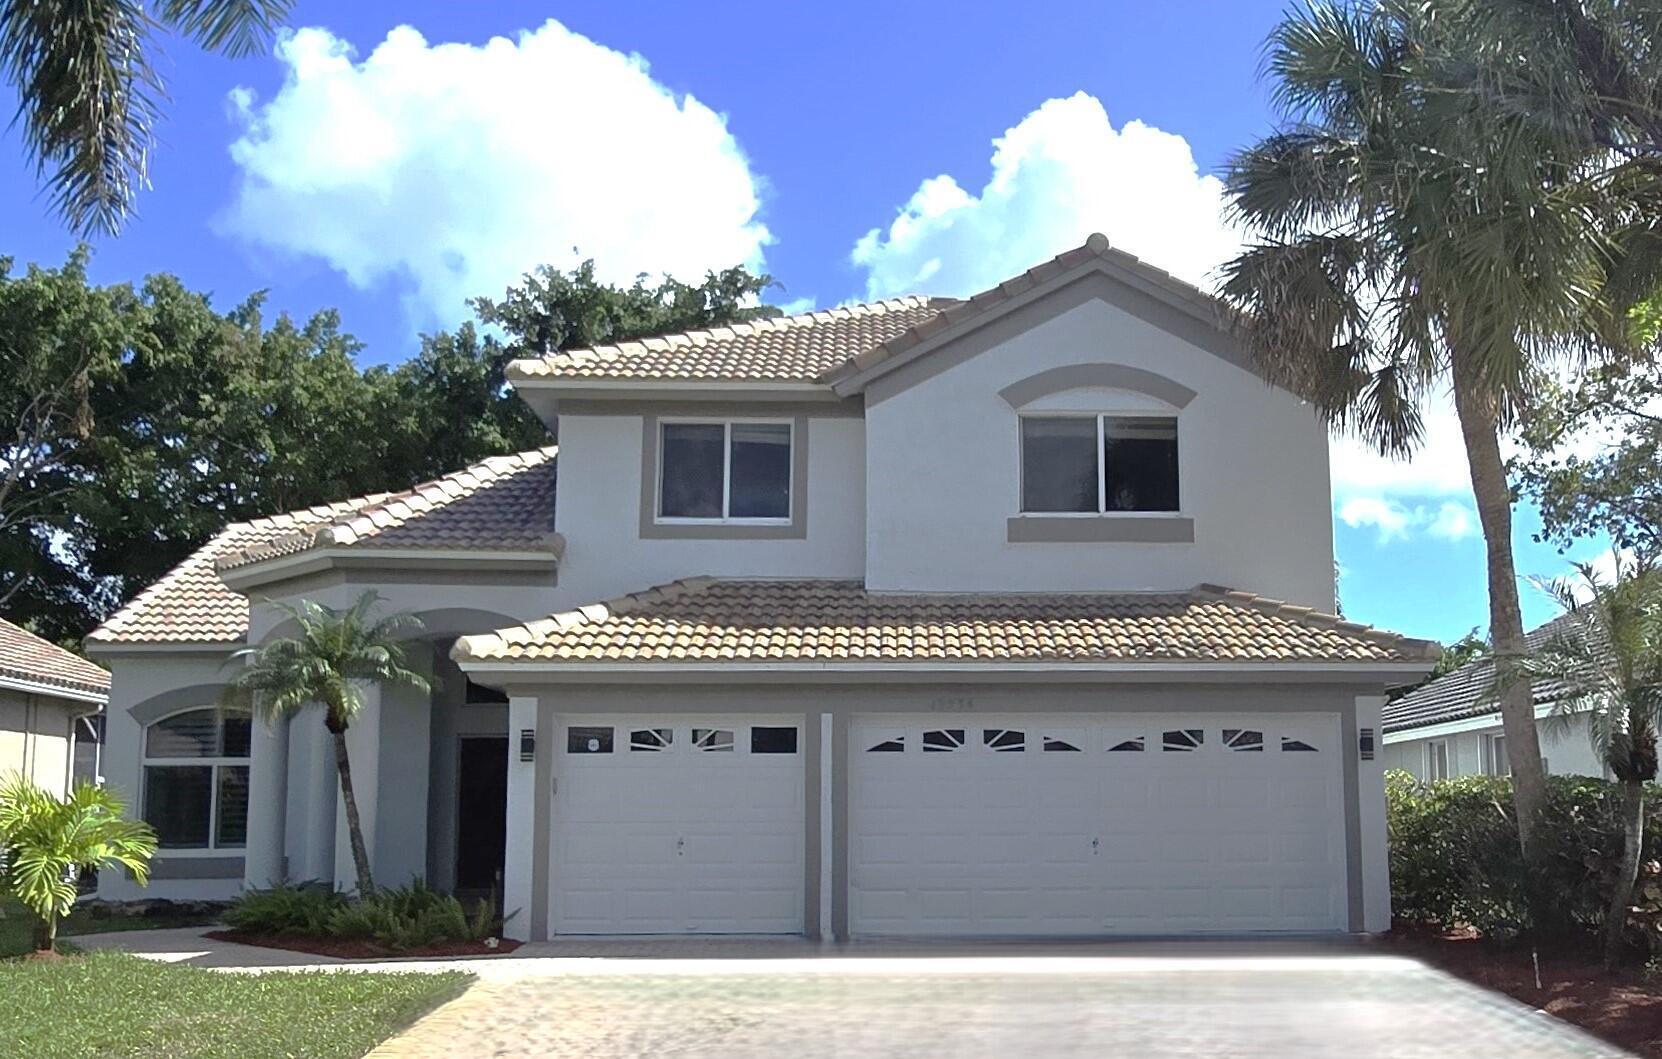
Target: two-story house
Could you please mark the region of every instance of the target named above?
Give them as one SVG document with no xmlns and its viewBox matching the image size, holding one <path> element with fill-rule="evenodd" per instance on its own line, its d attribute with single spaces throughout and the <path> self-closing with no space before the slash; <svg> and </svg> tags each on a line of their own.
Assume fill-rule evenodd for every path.
<svg viewBox="0 0 1662 1059">
<path fill-rule="evenodd" d="M 368 587 L 426 622 L 415 655 L 435 676 L 432 695 L 377 691 L 349 739 L 377 878 L 479 890 L 501 877 L 510 936 L 711 932 L 835 937 L 1383 930 L 1390 921 L 1381 762 L 1374 753 L 1384 689 L 1428 670 L 1432 646 L 1335 618 L 1327 435 L 1308 405 L 1257 376 L 1210 298 L 1093 237 L 1084 245 L 969 300 L 910 297 L 515 362 L 510 381 L 557 435 L 560 447 L 491 460 L 414 489 L 232 526 L 113 618 L 91 640 L 114 673 L 105 771 L 162 835 L 153 892 L 220 897 L 279 878 L 351 880 L 325 730 L 313 716 L 273 729 L 213 710 L 229 651 L 284 632 L 272 599 L 346 604 Z M 133 896 L 131 883 L 111 877 L 105 897 Z"/>
</svg>

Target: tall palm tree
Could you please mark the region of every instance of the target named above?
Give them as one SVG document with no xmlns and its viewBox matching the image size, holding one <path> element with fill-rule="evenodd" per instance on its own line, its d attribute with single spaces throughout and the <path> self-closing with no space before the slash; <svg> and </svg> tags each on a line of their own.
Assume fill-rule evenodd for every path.
<svg viewBox="0 0 1662 1059">
<path fill-rule="evenodd" d="M 125 867 L 142 886 L 148 880 L 149 862 L 157 847 L 154 831 L 143 822 L 125 818 L 123 801 L 109 788 L 81 783 L 62 800 L 17 773 L 0 782 L 0 892 L 10 892 L 37 918 L 36 951 L 45 955 L 55 950 L 58 920 L 71 912 L 77 896 L 77 871 Z"/>
<path fill-rule="evenodd" d="M 1612 193 L 1599 146 L 1533 119 L 1478 89 L 1469 56 L 1494 52 L 1477 21 L 1448 17 L 1469 4 L 1384 0 L 1318 4 L 1293 12 L 1270 37 L 1265 65 L 1287 120 L 1282 128 L 1232 159 L 1227 177 L 1235 214 L 1257 241 L 1224 268 L 1223 296 L 1239 310 L 1239 330 L 1265 373 L 1304 396 L 1334 427 L 1360 435 L 1386 454 L 1408 455 L 1423 438 L 1423 404 L 1451 388 L 1486 546 L 1491 641 L 1497 660 L 1522 658 L 1526 650 L 1512 545 L 1511 495 L 1499 438 L 1526 406 L 1543 368 L 1561 359 L 1611 355 L 1627 344 L 1626 301 L 1611 276 L 1645 263 L 1654 287 L 1655 263 L 1623 240 L 1636 223 L 1632 198 Z M 1515 682 L 1500 699 L 1524 857 L 1534 864 L 1533 828 L 1545 797 L 1545 781 L 1529 688 Z"/>
<path fill-rule="evenodd" d="M 136 192 L 144 187 L 166 84 L 153 63 L 158 30 L 176 31 L 202 47 L 239 58 L 264 47 L 293 6 L 293 0 L 150 0 L 26 0 L 0 0 L 0 75 L 19 93 L 18 119 L 29 158 L 51 193 L 53 207 L 76 231 L 117 233 L 131 210 Z"/>
<path fill-rule="evenodd" d="M 401 636 L 422 629 L 419 619 L 405 611 L 375 616 L 380 599 L 372 590 L 361 595 L 351 607 L 339 611 L 310 600 L 276 605 L 295 622 L 297 633 L 235 652 L 228 664 L 243 662 L 243 668 L 229 681 L 224 699 L 227 706 L 246 707 L 267 724 L 279 723 L 315 704 L 322 706 L 323 723 L 333 738 L 337 772 L 360 896 L 374 893 L 373 878 L 354 790 L 346 733 L 365 706 L 364 689 L 369 684 L 404 686 L 425 692 L 430 688 L 426 678 L 408 667 Z"/>
<path fill-rule="evenodd" d="M 1662 724 L 1662 573 L 1644 561 L 1619 560 L 1615 580 L 1606 583 L 1589 564 L 1579 564 L 1580 582 L 1562 579 L 1546 586 L 1567 614 L 1552 637 L 1531 655 L 1516 662 L 1515 676 L 1555 685 L 1552 723 L 1567 730 L 1571 718 L 1586 717 L 1596 754 L 1621 787 L 1624 844 L 1605 922 L 1605 962 L 1614 967 L 1623 952 L 1626 924 L 1643 848 L 1645 784 L 1658 776 L 1658 731 Z M 1503 672 L 1501 683 L 1513 677 Z"/>
</svg>

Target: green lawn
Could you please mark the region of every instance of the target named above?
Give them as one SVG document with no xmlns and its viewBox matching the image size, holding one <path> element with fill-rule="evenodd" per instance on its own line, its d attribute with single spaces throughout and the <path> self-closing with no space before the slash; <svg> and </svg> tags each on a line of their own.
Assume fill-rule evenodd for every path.
<svg viewBox="0 0 1662 1059">
<path fill-rule="evenodd" d="M 0 1056 L 59 1057 L 209 1057 L 216 1059 L 328 1059 L 359 1056 L 435 1006 L 460 993 L 473 978 L 465 974 L 287 972 L 237 974 L 152 962 L 120 952 L 97 952 L 56 962 L 0 960 Z"/>
</svg>

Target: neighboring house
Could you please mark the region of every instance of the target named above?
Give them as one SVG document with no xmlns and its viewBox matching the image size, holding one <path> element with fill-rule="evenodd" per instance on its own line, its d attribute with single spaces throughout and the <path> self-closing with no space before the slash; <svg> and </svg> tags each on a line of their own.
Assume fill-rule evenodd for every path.
<svg viewBox="0 0 1662 1059">
<path fill-rule="evenodd" d="M 1510 775 L 1501 718 L 1493 698 L 1495 669 L 1492 658 L 1482 656 L 1386 704 L 1384 714 L 1385 767 L 1404 770 L 1425 781 L 1472 775 Z M 1585 714 L 1556 719 L 1553 705 L 1561 689 L 1549 681 L 1532 684 L 1538 738 L 1548 772 L 1592 776 L 1606 775 L 1592 743 Z M 1542 647 L 1569 618 L 1566 614 L 1529 632 L 1526 640 L 1532 649 Z"/>
<path fill-rule="evenodd" d="M 7 621 L 0 619 L 0 776 L 19 772 L 40 786 L 62 797 L 74 782 L 98 780 L 98 742 L 102 729 L 100 713 L 108 697 L 111 676 L 105 669 Z"/>
<path fill-rule="evenodd" d="M 229 652 L 283 631 L 283 615 L 266 601 L 308 597 L 340 607 L 370 587 L 427 623 L 413 657 L 435 677 L 432 695 L 378 690 L 348 737 L 370 854 L 379 880 L 481 890 L 501 876 L 510 936 L 704 932 L 869 936 L 1385 930 L 1389 920 L 1382 762 L 1373 754 L 1385 689 L 1425 674 L 1435 646 L 1335 618 L 1327 434 L 1310 407 L 1257 376 L 1206 296 L 1093 237 L 1084 245 L 968 301 L 909 297 L 515 362 L 509 380 L 560 439 L 557 503 L 554 448 L 501 457 L 413 489 L 231 526 L 115 616 L 89 640 L 115 670 L 106 771 L 163 835 L 152 892 L 217 897 L 279 878 L 352 880 L 325 731 L 315 715 L 272 730 L 214 711 Z M 110 877 L 104 896 L 132 897 L 132 884 Z"/>
</svg>

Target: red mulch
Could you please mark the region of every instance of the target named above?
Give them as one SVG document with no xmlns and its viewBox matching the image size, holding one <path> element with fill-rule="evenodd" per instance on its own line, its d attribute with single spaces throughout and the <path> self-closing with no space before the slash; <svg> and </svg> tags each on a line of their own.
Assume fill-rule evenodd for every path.
<svg viewBox="0 0 1662 1059">
<path fill-rule="evenodd" d="M 1541 951 L 1540 958 L 1541 989 L 1537 989 L 1529 948 L 1495 945 L 1460 930 L 1446 933 L 1393 931 L 1388 937 L 1389 943 L 1442 969 L 1474 983 L 1501 992 L 1576 1025 L 1605 1040 L 1652 1059 L 1662 1059 L 1662 980 L 1648 981 L 1638 966 L 1607 973 L 1597 956 L 1585 951 Z"/>
<path fill-rule="evenodd" d="M 520 942 L 499 938 L 494 949 L 482 942 L 442 942 L 414 949 L 395 950 L 368 939 L 336 939 L 266 934 L 236 930 L 218 930 L 205 933 L 207 937 L 247 945 L 266 947 L 346 959 L 380 960 L 406 958 L 445 958 L 502 956 L 519 948 Z"/>
</svg>

